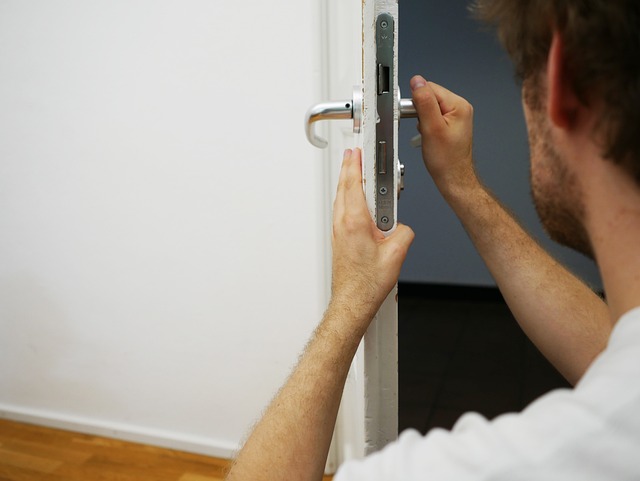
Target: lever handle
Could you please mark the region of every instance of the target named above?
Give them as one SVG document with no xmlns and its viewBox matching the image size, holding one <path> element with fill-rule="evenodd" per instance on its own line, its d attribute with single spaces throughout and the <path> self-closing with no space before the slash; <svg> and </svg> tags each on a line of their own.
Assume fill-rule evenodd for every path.
<svg viewBox="0 0 640 481">
<path fill-rule="evenodd" d="M 310 143 L 319 148 L 324 148 L 329 144 L 326 140 L 319 137 L 315 134 L 313 124 L 318 121 L 322 120 L 339 119 L 353 119 L 353 129 L 354 133 L 359 133 L 361 124 L 362 114 L 362 90 L 360 86 L 356 85 L 353 89 L 353 96 L 351 100 L 323 103 L 313 106 L 307 111 L 305 120 L 306 136 Z"/>
<path fill-rule="evenodd" d="M 417 112 L 413 103 L 412 99 L 407 99 L 399 98 L 399 109 L 401 118 L 417 118 Z"/>
<path fill-rule="evenodd" d="M 362 114 L 362 92 L 360 86 L 354 86 L 353 100 L 340 101 L 321 103 L 310 108 L 307 112 L 305 118 L 306 137 L 312 145 L 321 148 L 327 147 L 328 143 L 326 140 L 316 135 L 314 129 L 314 123 L 322 120 L 345 119 L 353 119 L 354 127 L 353 126 L 354 133 L 359 133 L 360 129 Z M 399 97 L 398 102 L 399 110 L 401 118 L 414 118 L 418 116 L 414 105 L 411 99 L 403 99 Z"/>
<path fill-rule="evenodd" d="M 337 101 L 318 104 L 312 107 L 307 111 L 305 120 L 306 132 L 306 136 L 310 143 L 319 148 L 324 148 L 329 144 L 326 140 L 316 135 L 314 129 L 314 123 L 321 120 L 340 119 L 353 119 L 353 101 Z"/>
</svg>

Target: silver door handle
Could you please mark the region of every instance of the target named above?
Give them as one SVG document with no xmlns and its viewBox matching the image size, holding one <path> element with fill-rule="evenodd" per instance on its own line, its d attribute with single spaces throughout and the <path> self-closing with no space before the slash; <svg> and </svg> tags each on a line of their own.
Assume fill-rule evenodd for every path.
<svg viewBox="0 0 640 481">
<path fill-rule="evenodd" d="M 316 135 L 314 129 L 314 123 L 323 120 L 346 119 L 353 119 L 353 129 L 354 133 L 359 133 L 361 124 L 362 114 L 362 90 L 360 86 L 354 86 L 353 95 L 352 100 L 339 101 L 322 103 L 316 105 L 312 107 L 307 111 L 305 121 L 306 134 L 307 138 L 312 145 L 321 148 L 327 147 L 328 143 L 326 140 Z"/>
<path fill-rule="evenodd" d="M 417 118 L 417 112 L 413 103 L 412 99 L 405 99 L 399 98 L 399 104 L 400 118 Z"/>
<path fill-rule="evenodd" d="M 314 129 L 314 123 L 321 120 L 346 119 L 352 119 L 354 115 L 353 112 L 353 105 L 352 101 L 337 101 L 318 104 L 307 110 L 305 123 L 306 127 L 306 136 L 310 143 L 319 148 L 325 148 L 329 144 L 326 140 L 316 135 Z"/>
<path fill-rule="evenodd" d="M 326 140 L 316 135 L 314 128 L 314 123 L 322 120 L 353 119 L 353 129 L 354 133 L 359 133 L 362 119 L 362 89 L 358 86 L 354 86 L 353 100 L 327 102 L 318 104 L 310 108 L 307 112 L 305 118 L 305 125 L 307 138 L 311 144 L 319 148 L 326 148 L 328 144 Z M 418 116 L 414 105 L 411 99 L 406 99 L 398 98 L 399 108 L 401 118 L 414 118 Z"/>
</svg>

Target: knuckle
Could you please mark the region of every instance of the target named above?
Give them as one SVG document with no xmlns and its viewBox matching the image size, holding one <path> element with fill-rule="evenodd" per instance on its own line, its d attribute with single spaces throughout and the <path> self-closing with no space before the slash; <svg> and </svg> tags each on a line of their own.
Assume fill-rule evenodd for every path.
<svg viewBox="0 0 640 481">
<path fill-rule="evenodd" d="M 446 126 L 439 124 L 431 122 L 423 122 L 419 127 L 419 131 L 424 137 L 428 137 L 434 139 L 439 139 L 446 136 Z"/>
<path fill-rule="evenodd" d="M 395 261 L 395 260 L 403 258 L 405 256 L 406 250 L 403 246 L 397 243 L 393 243 L 389 245 L 388 250 L 388 254 L 391 259 Z"/>
<path fill-rule="evenodd" d="M 344 195 L 348 193 L 353 187 L 354 182 L 352 178 L 346 177 L 342 179 L 341 179 L 338 186 L 338 192 L 342 193 Z"/>
<path fill-rule="evenodd" d="M 342 189 L 346 191 L 354 187 L 354 186 L 358 181 L 358 172 L 355 168 L 351 168 L 347 170 L 346 169 L 345 174 L 341 180 Z"/>
<path fill-rule="evenodd" d="M 361 230 L 363 225 L 362 216 L 351 213 L 347 213 L 342 220 L 342 226 L 345 232 L 350 233 L 359 232 L 357 231 Z"/>
<path fill-rule="evenodd" d="M 419 110 L 423 109 L 429 104 L 433 102 L 434 100 L 433 94 L 427 89 L 421 89 L 413 93 L 413 99 L 414 103 Z"/>
<path fill-rule="evenodd" d="M 466 115 L 471 116 L 473 115 L 474 111 L 473 105 L 469 102 L 466 100 L 464 100 L 463 103 L 463 111 L 464 111 Z"/>
</svg>

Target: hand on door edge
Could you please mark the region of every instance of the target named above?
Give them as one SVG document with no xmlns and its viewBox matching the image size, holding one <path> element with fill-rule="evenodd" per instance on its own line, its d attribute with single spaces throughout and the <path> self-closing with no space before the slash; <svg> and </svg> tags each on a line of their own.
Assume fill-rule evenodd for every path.
<svg viewBox="0 0 640 481">
<path fill-rule="evenodd" d="M 409 248 L 414 238 L 414 232 L 407 226 L 399 223 L 393 233 L 385 237 L 384 233 L 378 229 L 370 215 L 362 187 L 362 154 L 360 149 L 349 149 L 345 151 L 334 207 L 333 234 L 332 238 L 333 252 L 332 304 L 345 305 L 362 315 L 362 326 L 358 326 L 363 335 L 371 320 L 397 281 Z"/>
<path fill-rule="evenodd" d="M 397 281 L 402 263 L 415 234 L 409 227 L 399 224 L 395 232 L 386 238 L 377 228 L 370 217 L 362 188 L 361 151 L 356 149 L 345 152 L 335 204 L 333 231 L 333 267 L 332 300 L 292 374 L 273 400 L 253 430 L 227 474 L 226 481 L 320 481 L 322 478 L 340 402 L 349 368 L 362 337 L 382 302 Z"/>
</svg>

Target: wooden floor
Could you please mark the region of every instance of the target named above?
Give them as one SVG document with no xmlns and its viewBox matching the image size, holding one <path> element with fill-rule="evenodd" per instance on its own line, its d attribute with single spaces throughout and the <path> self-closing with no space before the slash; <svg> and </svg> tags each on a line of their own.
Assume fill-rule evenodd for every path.
<svg viewBox="0 0 640 481">
<path fill-rule="evenodd" d="M 216 458 L 82 434 L 9 421 L 0 419 L 0 481 L 222 481 L 230 461 Z M 323 481 L 331 481 L 333 476 L 325 476 Z"/>
<path fill-rule="evenodd" d="M 87 435 L 0 420 L 0 481 L 152 481 L 220 481 L 229 462 L 219 459 Z"/>
</svg>

